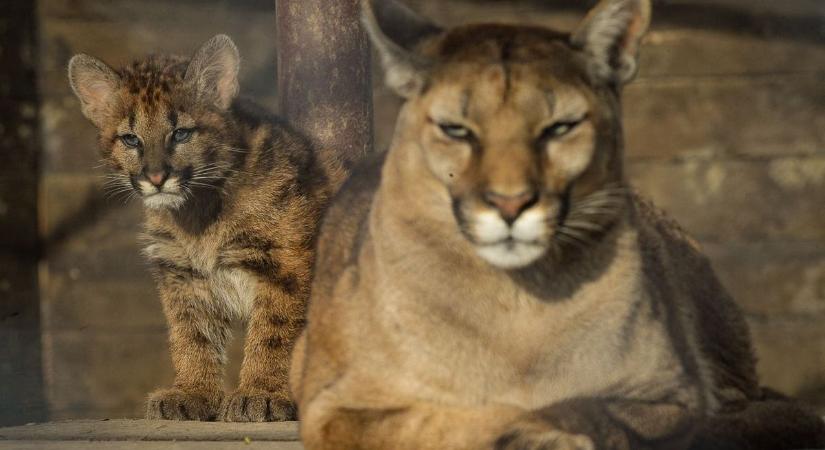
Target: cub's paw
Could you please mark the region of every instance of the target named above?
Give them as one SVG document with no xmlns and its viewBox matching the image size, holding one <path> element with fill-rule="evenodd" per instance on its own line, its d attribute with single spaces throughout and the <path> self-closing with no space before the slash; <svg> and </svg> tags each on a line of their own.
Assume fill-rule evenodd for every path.
<svg viewBox="0 0 825 450">
<path fill-rule="evenodd" d="M 226 397 L 221 408 L 219 419 L 228 422 L 253 422 L 286 421 L 297 420 L 297 415 L 295 406 L 293 402 L 281 394 L 255 389 L 245 389 L 241 388 Z"/>
<path fill-rule="evenodd" d="M 205 421 L 212 421 L 216 419 L 222 394 L 208 394 L 188 392 L 175 388 L 158 390 L 150 394 L 147 404 L 146 419 L 182 420 Z"/>
<path fill-rule="evenodd" d="M 507 432 L 497 439 L 495 446 L 495 450 L 595 450 L 595 444 L 589 437 L 579 434 L 572 434 L 557 430 L 535 427 L 519 427 Z"/>
</svg>

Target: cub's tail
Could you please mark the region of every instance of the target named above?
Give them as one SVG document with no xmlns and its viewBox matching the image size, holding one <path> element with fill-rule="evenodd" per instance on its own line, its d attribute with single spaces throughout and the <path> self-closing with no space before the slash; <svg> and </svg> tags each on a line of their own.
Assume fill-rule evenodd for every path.
<svg viewBox="0 0 825 450">
<path fill-rule="evenodd" d="M 692 445 L 690 450 L 780 450 L 825 449 L 825 420 L 811 410 L 777 394 L 766 392 L 765 400 L 751 402 L 744 409 L 734 412 L 720 414 L 709 418 L 701 428 L 696 439 Z"/>
</svg>

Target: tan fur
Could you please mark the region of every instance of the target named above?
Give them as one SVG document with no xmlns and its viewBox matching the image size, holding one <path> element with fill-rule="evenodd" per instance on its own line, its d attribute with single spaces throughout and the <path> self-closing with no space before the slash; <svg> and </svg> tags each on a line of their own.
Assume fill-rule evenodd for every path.
<svg viewBox="0 0 825 450">
<path fill-rule="evenodd" d="M 323 222 L 306 332 L 294 352 L 291 382 L 302 422 L 302 437 L 307 449 L 686 449 L 708 419 L 736 411 L 761 397 L 748 332 L 740 312 L 716 278 L 706 258 L 675 224 L 627 189 L 621 165 L 622 149 L 619 91 L 635 70 L 635 52 L 648 20 L 650 3 L 640 0 L 605 0 L 573 36 L 595 35 L 599 38 L 577 43 L 565 35 L 540 28 L 491 25 L 465 26 L 439 33 L 416 22 L 421 40 L 401 42 L 385 10 L 386 0 L 366 3 L 365 23 L 382 54 L 390 85 L 406 99 L 389 153 L 365 164 L 345 185 Z M 779 442 L 792 443 L 792 430 Z"/>
<path fill-rule="evenodd" d="M 147 417 L 157 419 L 251 421 L 290 420 L 296 416 L 287 388 L 288 355 L 303 324 L 314 253 L 314 241 L 319 217 L 330 195 L 343 177 L 335 161 L 317 156 L 303 138 L 278 119 L 246 101 L 234 100 L 237 90 L 237 52 L 229 39 L 220 35 L 207 43 L 190 61 L 175 57 L 150 57 L 116 72 L 88 56 L 73 58 L 69 77 L 84 106 L 84 113 L 99 127 L 101 151 L 113 169 L 109 185 L 115 192 L 142 198 L 147 206 L 144 238 L 146 257 L 152 266 L 169 326 L 172 360 L 175 371 L 174 387 L 150 394 Z M 230 337 L 230 322 L 238 318 L 249 324 L 238 389 L 225 397 L 222 387 L 226 345 Z M 168 180 L 157 194 L 149 182 L 149 174 L 165 172 Z M 176 128 L 195 130 L 187 142 L 170 144 Z M 138 136 L 142 143 L 139 149 L 127 147 L 120 137 L 126 134 Z"/>
</svg>

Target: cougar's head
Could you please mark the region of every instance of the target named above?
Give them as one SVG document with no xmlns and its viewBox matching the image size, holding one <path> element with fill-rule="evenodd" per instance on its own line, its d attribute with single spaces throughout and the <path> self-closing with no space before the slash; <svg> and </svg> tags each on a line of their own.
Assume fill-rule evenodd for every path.
<svg viewBox="0 0 825 450">
<path fill-rule="evenodd" d="M 569 245 L 585 245 L 613 224 L 627 201 L 622 189 L 622 144 L 618 90 L 635 76 L 639 42 L 649 24 L 650 0 L 603 0 L 571 35 L 539 27 L 503 25 L 470 25 L 444 30 L 422 19 L 394 0 L 364 0 L 364 23 L 381 58 L 389 87 L 406 100 L 393 143 L 421 153 L 431 176 L 448 191 L 457 225 L 482 258 L 499 268 L 527 267 L 550 251 Z"/>
<path fill-rule="evenodd" d="M 80 101 L 83 114 L 98 128 L 101 154 L 112 170 L 106 185 L 111 193 L 140 197 L 147 207 L 174 209 L 181 207 L 189 198 L 200 193 L 217 192 L 231 170 L 233 135 L 229 108 L 238 91 L 239 56 L 234 43 L 226 36 L 218 35 L 204 44 L 190 60 L 171 56 L 151 56 L 118 70 L 89 55 L 76 55 L 69 62 L 69 78 L 72 88 Z"/>
</svg>

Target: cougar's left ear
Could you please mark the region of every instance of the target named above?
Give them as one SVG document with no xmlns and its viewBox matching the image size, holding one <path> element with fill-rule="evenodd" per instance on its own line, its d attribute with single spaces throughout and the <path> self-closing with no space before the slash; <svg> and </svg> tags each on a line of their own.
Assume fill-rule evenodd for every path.
<svg viewBox="0 0 825 450">
<path fill-rule="evenodd" d="M 379 55 L 385 71 L 386 84 L 403 98 L 409 98 L 419 92 L 426 82 L 427 73 L 432 63 L 413 51 L 414 46 L 426 38 L 441 33 L 442 29 L 417 15 L 404 5 L 394 0 L 362 0 L 362 21 Z"/>
<path fill-rule="evenodd" d="M 239 92 L 238 75 L 240 64 L 240 58 L 237 48 L 231 39 L 225 35 L 217 35 L 205 43 L 193 56 L 186 71 L 185 80 L 192 86 L 198 98 L 213 104 L 221 109 L 227 109 Z"/>
<path fill-rule="evenodd" d="M 588 15 L 571 37 L 572 44 L 586 53 L 589 59 L 589 69 L 593 77 L 604 82 L 612 82 L 619 85 L 630 81 L 636 74 L 640 41 L 648 29 L 651 16 L 651 0 L 602 0 Z"/>
</svg>

